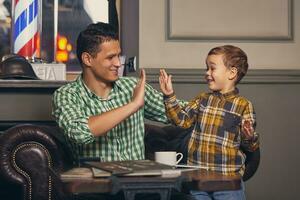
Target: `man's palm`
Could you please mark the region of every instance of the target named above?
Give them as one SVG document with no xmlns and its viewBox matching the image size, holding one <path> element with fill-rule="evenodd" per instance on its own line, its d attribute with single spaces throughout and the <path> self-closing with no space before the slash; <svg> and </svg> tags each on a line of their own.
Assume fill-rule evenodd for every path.
<svg viewBox="0 0 300 200">
<path fill-rule="evenodd" d="M 133 96 L 133 100 L 136 104 L 138 107 L 142 107 L 144 104 L 145 87 L 146 74 L 145 73 L 144 69 L 142 69 L 141 72 L 140 79 L 137 84 L 134 90 Z"/>
</svg>

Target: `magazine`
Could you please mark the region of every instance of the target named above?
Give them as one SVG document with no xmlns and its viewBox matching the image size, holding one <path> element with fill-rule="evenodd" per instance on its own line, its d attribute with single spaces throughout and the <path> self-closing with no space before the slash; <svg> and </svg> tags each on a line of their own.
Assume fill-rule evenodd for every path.
<svg viewBox="0 0 300 200">
<path fill-rule="evenodd" d="M 113 175 L 118 176 L 153 176 L 162 175 L 162 171 L 169 170 L 170 173 L 170 169 L 171 170 L 175 172 L 176 171 L 172 166 L 166 165 L 149 160 L 132 160 L 130 161 L 123 161 L 101 162 L 86 162 L 84 163 L 88 165 L 95 169 L 93 170 L 94 174 L 92 174 L 96 177 L 98 177 L 100 173 L 100 172 L 105 171 L 109 172 Z M 96 169 L 100 169 L 102 171 L 96 170 Z"/>
<path fill-rule="evenodd" d="M 64 172 L 60 175 L 62 179 L 77 178 L 92 178 L 93 176 L 92 172 L 90 168 L 83 168 L 79 167 L 77 168 L 73 168 L 69 170 Z"/>
</svg>

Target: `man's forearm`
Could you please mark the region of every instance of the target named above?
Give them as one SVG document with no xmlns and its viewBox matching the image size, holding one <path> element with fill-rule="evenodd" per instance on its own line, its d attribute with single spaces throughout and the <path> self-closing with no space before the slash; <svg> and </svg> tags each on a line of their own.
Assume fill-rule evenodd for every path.
<svg viewBox="0 0 300 200">
<path fill-rule="evenodd" d="M 123 106 L 95 116 L 91 116 L 88 121 L 88 125 L 92 134 L 95 136 L 101 136 L 105 134 L 113 128 L 131 115 L 138 111 L 140 107 L 136 105 L 132 102 L 129 103 Z"/>
</svg>

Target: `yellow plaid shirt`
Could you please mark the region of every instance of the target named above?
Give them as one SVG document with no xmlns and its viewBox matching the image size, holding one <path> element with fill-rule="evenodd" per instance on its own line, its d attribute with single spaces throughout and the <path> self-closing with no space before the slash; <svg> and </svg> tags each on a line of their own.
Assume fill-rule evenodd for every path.
<svg viewBox="0 0 300 200">
<path fill-rule="evenodd" d="M 207 93 L 201 93 L 184 107 L 181 107 L 176 99 L 175 95 L 164 98 L 168 118 L 176 125 L 185 128 L 194 127 L 188 146 L 188 165 L 197 165 L 208 170 L 217 171 L 227 175 L 243 175 L 244 171 L 245 155 L 242 150 L 253 151 L 259 147 L 258 135 L 255 131 L 246 139 L 245 135 L 242 133 L 241 128 L 245 120 L 252 122 L 253 130 L 255 130 L 256 122 L 254 109 L 251 102 L 245 98 L 239 95 L 238 88 L 233 91 L 225 94 L 217 92 Z"/>
</svg>

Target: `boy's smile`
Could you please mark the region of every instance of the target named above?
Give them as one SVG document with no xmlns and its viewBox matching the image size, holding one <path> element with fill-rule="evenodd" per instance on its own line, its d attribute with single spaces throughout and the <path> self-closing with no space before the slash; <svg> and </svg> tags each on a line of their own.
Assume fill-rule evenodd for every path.
<svg viewBox="0 0 300 200">
<path fill-rule="evenodd" d="M 207 69 L 206 73 L 205 78 L 208 84 L 209 89 L 213 91 L 217 91 L 223 94 L 232 91 L 235 87 L 235 83 L 233 78 L 232 80 L 232 70 L 224 65 L 223 59 L 223 55 L 209 55 L 206 61 Z"/>
</svg>

